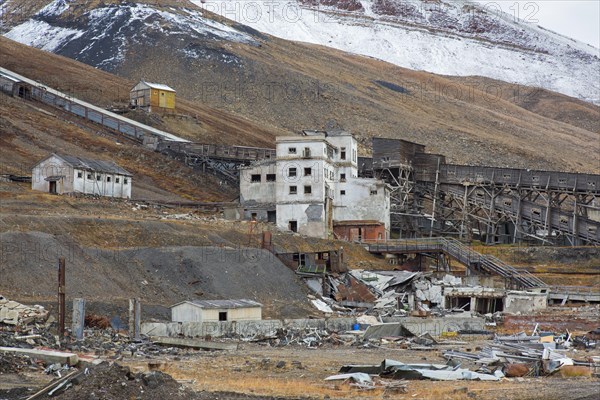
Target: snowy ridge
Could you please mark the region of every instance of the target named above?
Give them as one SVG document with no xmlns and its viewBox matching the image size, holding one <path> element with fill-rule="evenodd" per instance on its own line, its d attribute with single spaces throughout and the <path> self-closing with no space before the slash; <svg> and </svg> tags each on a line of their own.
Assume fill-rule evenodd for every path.
<svg viewBox="0 0 600 400">
<path fill-rule="evenodd" d="M 176 37 L 180 36 L 188 39 L 209 39 L 248 43 L 254 43 L 254 39 L 245 32 L 241 32 L 229 26 L 204 17 L 201 11 L 183 8 L 163 10 L 144 4 L 127 3 L 116 5 L 102 6 L 86 12 L 75 20 L 70 19 L 69 0 L 54 0 L 42 9 L 26 22 L 11 29 L 3 36 L 27 45 L 68 56 L 106 70 L 112 70 L 124 60 L 128 45 L 132 43 L 141 43 L 153 45 L 157 35 Z M 185 49 L 180 52 L 188 57 L 199 57 L 203 54 Z"/>
<path fill-rule="evenodd" d="M 492 8 L 485 8 L 477 3 L 461 0 L 435 2 L 417 0 L 290 0 L 280 3 L 237 1 L 238 7 L 220 8 L 219 4 L 197 0 L 191 0 L 198 6 L 280 38 L 323 45 L 349 52 L 376 58 L 407 68 L 445 75 L 464 76 L 478 75 L 520 84 L 545 88 L 588 101 L 600 103 L 600 83 L 597 78 L 600 67 L 600 50 L 521 20 Z"/>
</svg>

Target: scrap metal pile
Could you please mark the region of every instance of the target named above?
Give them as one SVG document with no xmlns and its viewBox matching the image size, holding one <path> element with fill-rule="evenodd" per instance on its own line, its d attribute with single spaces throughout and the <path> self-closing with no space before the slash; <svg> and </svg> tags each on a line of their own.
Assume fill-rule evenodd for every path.
<svg viewBox="0 0 600 400">
<path fill-rule="evenodd" d="M 444 351 L 443 356 L 450 361 L 457 360 L 466 360 L 479 366 L 480 370 L 488 370 L 501 367 L 507 377 L 540 376 L 553 374 L 565 367 L 584 367 L 580 369 L 586 374 L 593 368 L 600 368 L 600 357 L 593 357 L 583 360 L 574 360 L 566 355 L 567 351 L 574 347 L 575 339 L 569 334 L 555 337 L 551 332 L 537 332 L 537 326 L 531 337 L 523 332 L 515 335 L 505 336 L 496 336 L 493 342 L 477 353 L 469 353 L 452 350 Z M 596 342 L 586 341 L 589 347 L 596 347 Z M 573 372 L 579 368 L 569 368 Z M 577 341 L 583 341 L 580 336 Z"/>
</svg>

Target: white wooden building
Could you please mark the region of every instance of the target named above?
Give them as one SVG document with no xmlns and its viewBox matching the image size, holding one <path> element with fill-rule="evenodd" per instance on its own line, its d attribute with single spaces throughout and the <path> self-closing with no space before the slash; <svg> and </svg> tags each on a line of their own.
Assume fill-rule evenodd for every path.
<svg viewBox="0 0 600 400">
<path fill-rule="evenodd" d="M 240 300 L 199 300 L 183 301 L 170 307 L 173 322 L 204 322 L 227 321 L 239 321 L 262 320 L 262 304 L 251 300 L 242 299 Z"/>
<path fill-rule="evenodd" d="M 88 159 L 72 156 L 53 154 L 34 165 L 32 172 L 32 189 L 56 194 L 79 193 L 121 198 L 131 198 L 132 174 L 112 162 Z"/>
</svg>

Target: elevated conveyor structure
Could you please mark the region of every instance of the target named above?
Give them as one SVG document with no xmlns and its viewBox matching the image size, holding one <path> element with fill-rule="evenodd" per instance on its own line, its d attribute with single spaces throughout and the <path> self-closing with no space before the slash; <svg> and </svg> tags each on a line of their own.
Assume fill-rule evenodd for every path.
<svg viewBox="0 0 600 400">
<path fill-rule="evenodd" d="M 600 246 L 600 175 L 563 172 L 447 164 L 444 156 L 424 153 L 424 146 L 401 140 L 373 138 L 373 159 L 361 158 L 361 175 L 384 178 L 393 188 L 391 228 L 402 237 L 453 236 L 463 239 L 477 238 L 487 243 L 509 243 L 529 240 L 576 245 L 587 244 Z"/>
</svg>

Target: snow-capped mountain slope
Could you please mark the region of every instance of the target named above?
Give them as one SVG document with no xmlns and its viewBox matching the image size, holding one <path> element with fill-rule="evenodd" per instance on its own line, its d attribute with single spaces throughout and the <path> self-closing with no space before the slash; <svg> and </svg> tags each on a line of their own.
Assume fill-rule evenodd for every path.
<svg viewBox="0 0 600 400">
<path fill-rule="evenodd" d="M 358 54 L 374 57 L 403 67 L 446 75 L 467 76 L 473 75 L 544 88 L 596 103 L 600 102 L 600 70 L 599 49 L 557 34 L 500 12 L 496 8 L 462 0 L 443 1 L 421 0 L 289 0 L 283 2 L 235 2 L 235 7 L 203 0 L 191 0 L 197 5 L 277 37 L 323 45 Z"/>
<path fill-rule="evenodd" d="M 76 15 L 77 10 L 71 8 L 73 0 L 53 0 L 25 22 L 12 28 L 4 36 L 15 41 L 48 51 L 64 55 L 108 71 L 114 70 L 123 60 L 128 47 L 136 43 L 151 45 L 166 36 L 177 42 L 178 38 L 205 40 L 221 40 L 251 44 L 255 41 L 250 35 L 225 24 L 203 17 L 202 11 L 185 8 L 155 7 L 147 4 L 131 3 L 110 4 L 84 11 L 81 15 Z M 180 48 L 182 55 L 192 58 L 200 56 L 195 48 Z"/>
</svg>

